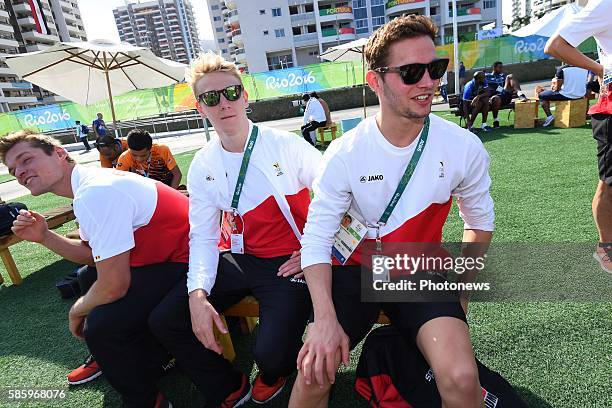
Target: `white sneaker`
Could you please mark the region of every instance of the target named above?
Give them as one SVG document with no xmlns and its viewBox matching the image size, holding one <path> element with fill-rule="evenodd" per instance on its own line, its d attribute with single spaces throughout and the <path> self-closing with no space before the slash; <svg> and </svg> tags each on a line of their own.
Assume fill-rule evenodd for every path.
<svg viewBox="0 0 612 408">
<path fill-rule="evenodd" d="M 596 250 L 593 255 L 594 257 L 599 263 L 602 269 L 607 272 L 612 274 L 612 261 L 611 257 L 612 253 L 612 247 L 605 245 L 599 244 Z"/>
<path fill-rule="evenodd" d="M 547 117 L 544 122 L 543 125 L 545 127 L 549 126 L 554 120 L 556 118 L 552 115 L 551 115 Z"/>
</svg>

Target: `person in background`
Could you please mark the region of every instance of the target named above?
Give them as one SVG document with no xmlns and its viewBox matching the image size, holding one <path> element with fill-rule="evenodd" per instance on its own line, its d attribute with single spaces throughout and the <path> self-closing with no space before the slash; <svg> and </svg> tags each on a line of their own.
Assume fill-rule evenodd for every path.
<svg viewBox="0 0 612 408">
<path fill-rule="evenodd" d="M 97 112 L 97 119 L 95 119 L 92 123 L 92 127 L 93 127 L 96 138 L 103 136 L 107 134 L 107 130 L 105 122 L 103 119 L 103 114 L 99 112 L 98 114 Z"/>
<path fill-rule="evenodd" d="M 160 181 L 169 186 L 175 189 L 179 187 L 182 176 L 182 174 L 168 146 L 157 144 L 153 144 L 152 138 L 146 130 L 140 129 L 134 129 L 128 133 L 127 142 L 129 149 L 120 155 L 116 167 L 119 170 L 133 172 L 145 177 Z"/>
<path fill-rule="evenodd" d="M 486 88 L 485 73 L 482 71 L 478 71 L 474 73 L 473 79 L 466 84 L 464 89 L 463 96 L 464 111 L 466 116 L 467 125 L 467 129 L 474 132 L 473 125 L 474 121 L 480 112 L 482 115 L 482 124 L 481 128 L 484 132 L 490 130 L 486 123 L 489 110 L 489 96 Z"/>
<path fill-rule="evenodd" d="M 76 120 L 78 121 L 75 121 L 76 129 L 75 127 L 77 137 L 84 145 L 86 149 L 86 152 L 89 152 L 91 149 L 87 139 L 87 133 L 83 131 L 83 128 L 80 121 Z"/>
<path fill-rule="evenodd" d="M 460 60 L 459 71 L 460 91 L 463 92 L 466 80 L 466 69 L 462 60 L 461 62 Z"/>
<path fill-rule="evenodd" d="M 545 52 L 574 66 L 584 68 L 596 74 L 600 79 L 602 85 L 599 94 L 598 102 L 590 108 L 593 136 L 597 141 L 597 153 L 600 180 L 592 204 L 592 209 L 599 235 L 599 242 L 593 255 L 605 271 L 612 273 L 612 95 L 609 90 L 612 82 L 612 26 L 609 19 L 612 14 L 612 0 L 590 0 L 584 8 L 554 34 L 548 41 L 545 47 Z M 581 53 L 576 47 L 592 35 L 598 43 L 599 63 Z"/>
<path fill-rule="evenodd" d="M 311 132 L 315 131 L 317 128 L 325 126 L 327 121 L 324 108 L 317 98 L 311 98 L 309 94 L 304 94 L 302 98 L 303 102 L 306 104 L 303 121 L 304 124 L 301 128 L 302 135 L 304 139 L 314 146 L 316 138 L 314 140 L 311 136 Z"/>
<path fill-rule="evenodd" d="M 551 113 L 550 104 L 551 101 L 560 101 L 580 99 L 584 97 L 586 93 L 587 80 L 588 76 L 588 71 L 583 68 L 570 66 L 566 65 L 558 68 L 555 76 L 551 82 L 551 90 L 543 90 L 537 93 L 540 100 L 542 107 L 547 116 L 543 124 L 544 127 L 550 126 L 555 118 Z"/>
<path fill-rule="evenodd" d="M 448 72 L 449 71 L 445 72 L 442 78 L 440 79 L 439 88 L 440 93 L 446 103 L 448 103 L 447 89 L 448 81 Z"/>
<path fill-rule="evenodd" d="M 99 152 L 100 164 L 102 168 L 112 168 L 116 167 L 118 159 L 123 152 L 128 150 L 128 144 L 126 139 L 116 139 L 109 135 L 99 137 L 96 141 L 95 146 Z"/>
<path fill-rule="evenodd" d="M 511 103 L 513 94 L 516 91 L 521 100 L 528 100 L 522 91 L 518 79 L 512 74 L 505 74 L 503 71 L 503 63 L 500 61 L 496 61 L 492 67 L 492 72 L 485 75 L 485 85 L 488 89 L 490 98 L 489 103 L 493 116 L 493 127 L 495 128 L 499 127 L 498 113 L 501 107 Z"/>
</svg>

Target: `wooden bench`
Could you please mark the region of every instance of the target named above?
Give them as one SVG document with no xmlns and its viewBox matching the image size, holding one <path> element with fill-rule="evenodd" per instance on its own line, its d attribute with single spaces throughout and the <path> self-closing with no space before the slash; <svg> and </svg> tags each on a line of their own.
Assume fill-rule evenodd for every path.
<svg viewBox="0 0 612 408">
<path fill-rule="evenodd" d="M 11 280 L 16 285 L 20 284 L 23 280 L 18 270 L 10 251 L 9 247 L 22 241 L 23 240 L 13 234 L 0 237 L 0 256 Z M 50 229 L 57 228 L 65 223 L 75 219 L 74 213 L 71 205 L 67 205 L 45 212 L 42 214 L 45 218 Z M 0 285 L 5 281 L 0 273 Z"/>
<path fill-rule="evenodd" d="M 317 128 L 317 140 L 321 142 L 321 143 L 325 143 L 325 137 L 324 139 L 325 131 L 330 131 L 331 133 L 331 140 L 334 140 L 337 136 L 337 124 L 333 122 L 329 123 L 328 123 L 323 127 L 321 127 Z"/>
<path fill-rule="evenodd" d="M 237 317 L 241 318 L 241 328 L 243 332 L 251 332 L 257 323 L 257 321 L 259 314 L 259 305 L 256 299 L 251 296 L 247 296 L 243 300 L 229 308 L 221 315 L 221 319 L 227 328 L 226 316 Z M 230 333 L 223 334 L 215 330 L 216 335 L 223 349 L 223 356 L 230 361 L 234 360 L 236 356 Z M 377 323 L 382 324 L 388 324 L 391 323 L 381 310 Z"/>
</svg>

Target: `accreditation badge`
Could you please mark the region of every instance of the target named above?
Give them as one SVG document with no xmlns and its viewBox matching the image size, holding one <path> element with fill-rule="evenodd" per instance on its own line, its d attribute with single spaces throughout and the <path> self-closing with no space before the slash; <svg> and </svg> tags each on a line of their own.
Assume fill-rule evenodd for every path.
<svg viewBox="0 0 612 408">
<path fill-rule="evenodd" d="M 233 233 L 230 235 L 231 249 L 231 253 L 238 254 L 244 254 L 244 245 L 243 234 L 239 233 Z"/>
<path fill-rule="evenodd" d="M 334 237 L 334 244 L 332 248 L 332 254 L 343 266 L 357 247 L 365 237 L 367 233 L 367 228 L 353 215 L 347 212 L 342 218 L 339 230 L 337 232 Z"/>
</svg>

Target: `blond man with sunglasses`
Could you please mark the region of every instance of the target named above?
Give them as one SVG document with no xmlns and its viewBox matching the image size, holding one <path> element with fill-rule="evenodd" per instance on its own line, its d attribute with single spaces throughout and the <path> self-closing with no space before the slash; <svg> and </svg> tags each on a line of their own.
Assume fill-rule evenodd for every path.
<svg viewBox="0 0 612 408">
<path fill-rule="evenodd" d="M 301 263 L 313 302 L 314 317 L 297 360 L 298 373 L 289 404 L 293 408 L 326 407 L 339 364 L 349 365 L 349 351 L 365 337 L 382 309 L 408 342 L 415 343 L 433 370 L 443 407 L 474 408 L 484 405 L 466 319 L 467 297 L 454 297 L 449 301 L 411 302 L 411 293 L 403 294 L 402 301 L 381 302 L 361 302 L 361 266 L 374 263 L 373 254 L 393 256 L 391 248 L 406 249 L 406 243 L 438 244 L 442 238 L 442 230 L 455 196 L 465 225 L 463 241 L 489 244 L 493 228 L 493 203 L 489 194 L 490 180 L 488 173 L 489 158 L 482 144 L 475 135 L 430 113 L 435 90 L 448 65 L 448 60 L 436 58 L 434 43 L 437 30 L 430 18 L 412 15 L 394 19 L 376 31 L 365 46 L 365 56 L 369 69 L 365 78 L 379 98 L 380 109 L 376 116 L 363 121 L 354 129 L 332 143 L 325 153 L 321 169 L 314 183 L 314 193 L 302 242 Z M 342 238 L 341 223 L 348 213 L 351 219 L 350 229 L 365 232 L 361 242 L 348 250 L 337 245 Z M 483 255 L 477 247 L 472 256 Z M 372 282 L 372 273 L 364 278 Z"/>
<path fill-rule="evenodd" d="M 177 359 L 177 363 L 192 379 L 210 406 L 235 407 L 242 405 L 251 398 L 257 403 L 266 403 L 281 392 L 288 376 L 295 372 L 295 362 L 311 309 L 311 303 L 306 285 L 301 275 L 299 245 L 310 201 L 309 191 L 320 161 L 320 153 L 299 136 L 252 123 L 247 117 L 248 96 L 235 65 L 212 53 L 202 55 L 191 64 L 189 82 L 196 98 L 196 106 L 201 115 L 211 121 L 217 135 L 195 155 L 189 171 L 188 186 L 190 198 L 190 260 L 188 277 L 169 295 L 165 315 L 159 315 L 153 329 L 158 338 Z M 259 330 L 253 352 L 259 371 L 252 387 L 247 376 L 233 368 L 221 355 L 222 350 L 213 333 L 214 326 L 223 333 L 227 330 L 218 315 L 247 295 L 253 295 L 260 304 Z"/>
</svg>

